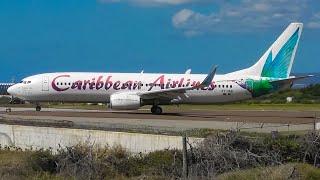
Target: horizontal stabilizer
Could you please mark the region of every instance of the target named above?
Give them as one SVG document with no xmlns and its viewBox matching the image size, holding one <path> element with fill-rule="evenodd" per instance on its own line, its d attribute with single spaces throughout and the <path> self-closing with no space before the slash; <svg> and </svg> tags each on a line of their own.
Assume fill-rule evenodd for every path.
<svg viewBox="0 0 320 180">
<path fill-rule="evenodd" d="M 275 80 L 269 82 L 273 85 L 279 85 L 290 84 L 295 82 L 306 78 L 313 77 L 313 75 L 308 75 L 304 76 L 294 77 L 285 78 L 287 79 Z"/>
</svg>

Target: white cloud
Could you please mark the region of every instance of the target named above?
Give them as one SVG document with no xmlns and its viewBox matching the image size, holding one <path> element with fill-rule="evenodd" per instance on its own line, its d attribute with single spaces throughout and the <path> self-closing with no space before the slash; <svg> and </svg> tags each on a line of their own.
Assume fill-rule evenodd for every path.
<svg viewBox="0 0 320 180">
<path fill-rule="evenodd" d="M 318 13 L 314 13 L 311 18 L 311 21 L 307 23 L 307 27 L 313 29 L 320 29 L 320 12 L 316 12 Z"/>
<path fill-rule="evenodd" d="M 313 14 L 313 18 L 320 19 L 320 12 Z"/>
<path fill-rule="evenodd" d="M 191 10 L 187 9 L 183 9 L 173 16 L 172 21 L 173 26 L 177 28 L 178 29 L 187 29 L 189 30 L 185 31 L 185 35 L 189 36 L 193 36 L 198 35 L 203 33 L 203 29 L 207 28 L 209 26 L 211 27 L 220 22 L 220 21 L 219 17 L 214 14 L 211 14 L 207 16 L 200 13 L 197 13 Z"/>
<path fill-rule="evenodd" d="M 172 22 L 175 27 L 179 27 L 182 26 L 183 23 L 188 21 L 188 19 L 192 17 L 192 16 L 196 14 L 192 11 L 187 9 L 184 9 L 182 10 L 175 15 L 173 16 L 172 21 Z"/>
<path fill-rule="evenodd" d="M 307 25 L 307 27 L 314 29 L 319 29 L 320 27 L 320 21 L 316 21 L 318 22 L 309 22 Z"/>
<path fill-rule="evenodd" d="M 269 5 L 271 4 L 261 3 L 256 3 L 258 4 L 254 4 L 253 7 L 256 11 L 265 12 L 269 10 L 271 9 L 269 8 L 273 8 Z"/>
<path fill-rule="evenodd" d="M 98 0 L 98 2 L 103 3 L 117 3 L 122 2 L 134 4 L 144 6 L 153 6 L 170 5 L 180 5 L 194 3 L 209 3 L 218 1 L 216 0 Z"/>
<path fill-rule="evenodd" d="M 219 8 L 209 13 L 201 13 L 190 9 L 184 8 L 173 15 L 171 20 L 173 27 L 183 32 L 187 36 L 192 36 L 215 32 L 231 32 L 240 31 L 245 32 L 263 30 L 279 26 L 283 27 L 292 22 L 301 22 L 305 23 L 307 28 L 320 28 L 320 10 L 318 7 L 318 13 L 312 13 L 317 7 L 313 5 L 315 0 L 236 0 L 238 1 L 230 0 L 97 0 L 98 2 L 105 3 L 127 3 L 144 7 L 155 7 L 172 6 L 194 4 L 203 4 L 208 5 L 208 3 L 213 3 L 215 8 Z"/>
<path fill-rule="evenodd" d="M 200 13 L 189 9 L 184 9 L 176 13 L 172 18 L 172 23 L 175 28 L 181 30 L 186 35 L 192 34 L 195 35 L 216 32 L 225 32 L 246 31 L 244 32 L 262 30 L 274 27 L 287 25 L 291 22 L 310 22 L 309 27 L 318 28 L 320 24 L 320 14 L 314 14 L 314 19 L 319 20 L 311 22 L 307 10 L 309 7 L 308 0 L 242 0 L 238 3 L 230 3 L 230 1 L 226 1 L 223 3 L 218 3 L 219 9 L 211 13 L 207 14 Z"/>
</svg>

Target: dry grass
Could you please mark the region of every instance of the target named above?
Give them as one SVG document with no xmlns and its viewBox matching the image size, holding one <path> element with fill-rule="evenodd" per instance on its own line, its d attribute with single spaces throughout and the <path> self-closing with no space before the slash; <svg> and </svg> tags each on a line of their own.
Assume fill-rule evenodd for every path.
<svg viewBox="0 0 320 180">
<path fill-rule="evenodd" d="M 263 167 L 245 170 L 235 172 L 231 172 L 225 173 L 217 177 L 218 180 L 231 180 L 235 179 L 242 180 L 254 180 L 258 179 L 263 180 L 270 180 L 299 179 L 309 179 L 320 179 L 320 169 L 308 164 L 298 163 L 299 164 L 291 163 L 289 164 L 281 165 L 279 166 Z"/>
</svg>

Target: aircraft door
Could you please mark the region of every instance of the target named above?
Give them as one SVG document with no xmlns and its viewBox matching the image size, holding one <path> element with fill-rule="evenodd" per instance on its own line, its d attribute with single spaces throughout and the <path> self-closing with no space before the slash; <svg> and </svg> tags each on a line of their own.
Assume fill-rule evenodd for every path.
<svg viewBox="0 0 320 180">
<path fill-rule="evenodd" d="M 42 91 L 49 91 L 49 77 L 47 76 L 43 76 L 42 79 Z"/>
</svg>

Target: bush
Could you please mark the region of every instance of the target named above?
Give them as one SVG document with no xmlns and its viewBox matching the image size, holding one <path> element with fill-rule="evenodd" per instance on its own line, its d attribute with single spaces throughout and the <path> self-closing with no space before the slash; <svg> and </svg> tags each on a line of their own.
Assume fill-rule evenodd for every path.
<svg viewBox="0 0 320 180">
<path fill-rule="evenodd" d="M 117 146 L 113 148 L 105 147 L 103 148 L 79 144 L 75 146 L 65 148 L 64 150 L 62 147 L 57 155 L 57 164 L 59 174 L 68 177 L 74 177 L 77 179 L 103 179 L 106 177 L 114 178 L 117 174 L 117 170 L 119 170 L 119 165 L 123 159 L 128 159 L 128 153 L 122 148 Z"/>
<path fill-rule="evenodd" d="M 266 138 L 264 141 L 265 146 L 269 149 L 267 150 L 273 151 L 278 153 L 280 157 L 282 157 L 281 161 L 284 162 L 299 162 L 301 159 L 301 153 L 302 147 L 298 142 L 291 140 L 282 139 L 280 138 L 276 139 Z"/>
<path fill-rule="evenodd" d="M 60 149 L 56 155 L 53 155 L 51 151 L 45 150 L 29 151 L 21 152 L 21 150 L 10 151 L 8 147 L 4 150 L 0 150 L 0 176 L 9 178 L 24 179 L 29 176 L 33 179 L 60 179 L 64 178 L 75 179 L 119 179 L 134 178 L 177 179 L 181 178 L 182 172 L 182 152 L 179 150 L 164 150 L 152 152 L 145 154 L 130 154 L 127 150 L 120 146 L 106 147 L 79 144 L 77 145 Z M 276 139 L 272 139 L 266 135 L 257 137 L 250 133 L 246 136 L 238 132 L 231 131 L 229 132 L 217 133 L 206 138 L 195 146 L 190 146 L 188 151 L 189 167 L 189 174 L 193 179 L 206 178 L 215 178 L 223 173 L 231 171 L 236 171 L 254 168 L 259 171 L 267 166 L 281 165 L 285 163 L 298 162 L 305 162 L 320 168 L 320 132 L 313 131 L 302 137 L 290 136 L 280 136 Z M 305 175 L 298 177 L 319 178 L 319 172 L 311 168 L 305 170 Z M 251 170 L 247 177 L 254 177 L 256 172 Z M 301 166 L 294 166 L 295 169 Z M 264 173 L 261 177 L 266 177 Z M 241 177 L 236 175 L 231 177 Z"/>
<path fill-rule="evenodd" d="M 146 165 L 147 169 L 146 168 L 148 174 L 173 177 L 181 177 L 182 171 L 181 173 L 182 167 L 182 151 L 178 150 L 160 150 L 162 151 L 157 151 L 151 152 L 145 156 L 144 160 L 145 160 Z"/>
<path fill-rule="evenodd" d="M 316 131 L 311 131 L 306 135 L 304 136 L 302 144 L 303 160 L 303 162 L 308 162 L 306 163 L 312 164 L 317 167 L 320 167 L 320 132 Z"/>
<path fill-rule="evenodd" d="M 40 172 L 46 172 L 53 173 L 57 172 L 56 158 L 55 157 L 50 150 L 45 150 L 41 149 L 30 153 L 30 155 L 26 157 L 28 158 L 26 160 L 27 164 L 33 171 Z"/>
<path fill-rule="evenodd" d="M 215 136 L 211 136 L 207 137 L 204 141 L 200 143 L 195 147 L 191 153 L 192 161 L 190 168 L 190 172 L 191 176 L 204 178 L 207 177 L 214 177 L 219 174 L 229 171 L 232 171 L 260 166 L 269 165 L 281 164 L 281 158 L 278 153 L 273 151 L 269 151 L 263 142 L 259 139 L 254 139 L 242 136 L 236 132 L 229 132 L 225 134 L 216 134 Z"/>
</svg>

